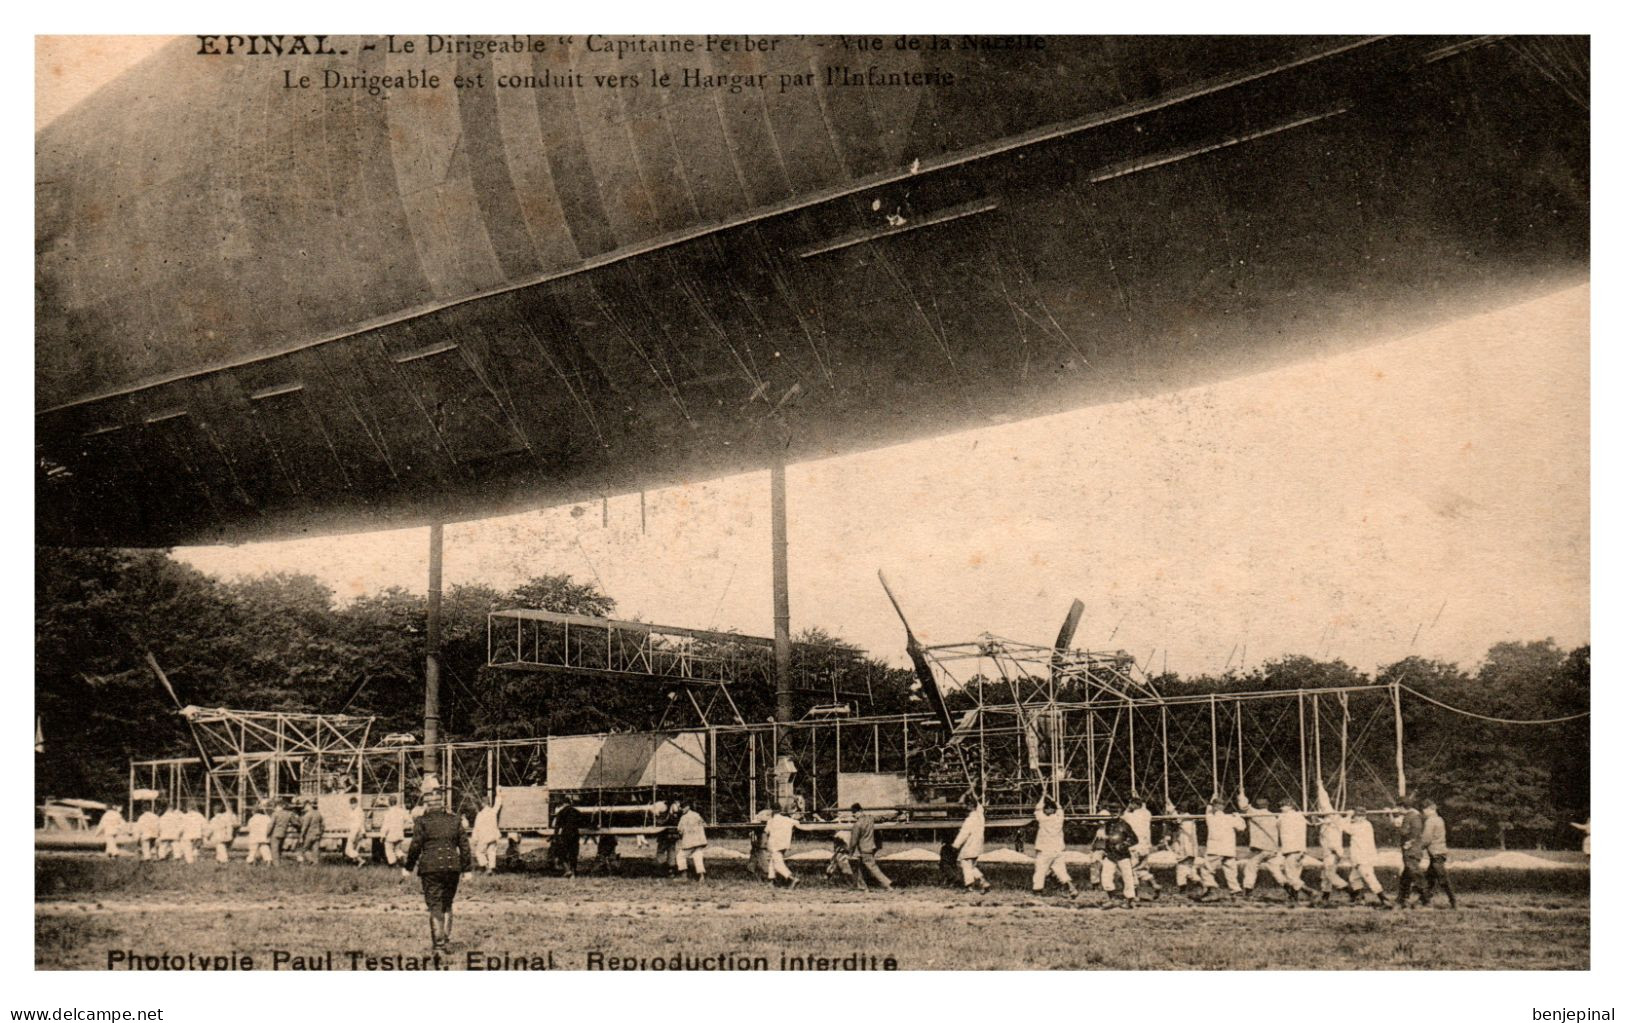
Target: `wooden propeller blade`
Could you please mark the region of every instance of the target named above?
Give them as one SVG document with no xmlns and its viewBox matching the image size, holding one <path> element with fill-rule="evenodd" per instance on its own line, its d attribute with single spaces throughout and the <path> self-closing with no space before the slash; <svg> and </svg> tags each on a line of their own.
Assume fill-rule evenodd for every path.
<svg viewBox="0 0 1625 1023">
<path fill-rule="evenodd" d="M 923 649 L 914 635 L 883 573 L 877 571 L 880 582 L 905 629 L 907 651 L 913 663 L 917 677 L 932 709 L 947 733 L 951 734 L 953 726 L 952 719 Z"/>
<path fill-rule="evenodd" d="M 1080 600 L 1074 599 L 1055 641 L 1054 650 L 1057 656 L 1065 653 L 1070 647 L 1075 633 L 1085 609 L 1084 603 Z"/>
</svg>

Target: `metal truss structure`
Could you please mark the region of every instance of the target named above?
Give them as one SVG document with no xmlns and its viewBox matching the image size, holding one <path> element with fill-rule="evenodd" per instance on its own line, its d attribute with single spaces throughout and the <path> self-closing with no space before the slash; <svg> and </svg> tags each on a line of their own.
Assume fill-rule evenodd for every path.
<svg viewBox="0 0 1625 1023">
<path fill-rule="evenodd" d="M 1323 786 L 1334 806 L 1388 806 L 1404 791 L 1402 686 L 1370 686 L 1193 694 L 1158 691 L 1127 653 L 1032 645 L 986 634 L 974 641 L 915 648 L 941 686 L 948 713 L 830 715 L 789 722 L 744 722 L 728 690 L 731 684 L 771 686 L 772 642 L 763 638 L 513 609 L 490 615 L 488 642 L 492 667 L 673 684 L 688 695 L 693 718 L 640 735 L 697 737 L 704 750 L 704 782 L 678 786 L 716 825 L 745 824 L 765 808 L 791 806 L 830 816 L 863 784 L 889 783 L 904 795 L 885 808 L 926 827 L 950 823 L 964 795 L 981 797 L 993 820 L 1024 821 L 1039 798 L 1052 795 L 1075 814 L 1100 814 L 1137 793 L 1155 805 L 1193 813 L 1209 795 L 1293 798 L 1310 810 Z M 503 789 L 548 789 L 548 738 L 369 746 L 371 718 L 187 708 L 212 763 L 206 772 L 197 757 L 132 763 L 130 786 L 160 789 L 173 799 L 223 797 L 240 811 L 266 799 L 333 792 L 404 796 L 419 790 L 425 770 L 435 770 L 456 801 L 495 796 Z M 666 797 L 658 785 L 566 790 L 582 804 L 636 811 Z"/>
<path fill-rule="evenodd" d="M 704 735 L 706 784 L 682 789 L 717 825 L 744 824 L 766 807 L 793 806 L 827 817 L 842 807 L 842 781 L 856 775 L 890 775 L 906 780 L 911 799 L 888 808 L 926 827 L 953 820 L 959 799 L 974 792 L 986 802 L 992 818 L 1022 819 L 1042 795 L 1054 795 L 1075 814 L 1099 814 L 1136 791 L 1151 801 L 1192 813 L 1212 793 L 1295 798 L 1308 809 L 1323 784 L 1335 806 L 1389 806 L 1401 787 L 1402 763 L 1395 732 L 1394 689 L 1382 686 L 1128 698 L 1106 694 L 1087 701 L 1033 699 L 994 701 L 995 690 L 1021 680 L 982 677 L 951 693 L 983 701 L 964 712 L 951 735 L 929 714 L 876 715 L 780 723 L 724 724 L 684 730 Z M 299 751 L 286 745 L 215 758 L 208 773 L 194 756 L 132 763 L 131 788 L 155 788 L 175 801 L 222 795 L 242 813 L 262 800 L 332 791 L 404 796 L 420 790 L 426 746 L 413 744 Z M 431 759 L 455 802 L 496 795 L 504 788 L 547 786 L 547 738 L 436 743 Z M 635 808 L 669 796 L 656 786 L 641 790 L 572 790 L 572 797 L 589 804 Z"/>
<path fill-rule="evenodd" d="M 488 666 L 503 669 L 588 675 L 623 681 L 653 681 L 667 684 L 683 694 L 693 715 L 687 723 L 708 727 L 717 717 L 739 725 L 745 722 L 728 689 L 732 684 L 771 686 L 773 678 L 773 641 L 768 638 L 526 609 L 509 609 L 488 615 Z M 683 723 L 671 719 L 674 707 L 668 707 L 660 725 Z"/>
<path fill-rule="evenodd" d="M 312 796 L 334 791 L 358 791 L 362 785 L 365 755 L 374 718 L 363 716 L 187 707 L 181 711 L 209 762 L 206 768 L 197 757 L 131 763 L 130 789 L 149 788 L 164 792 L 174 804 L 196 799 L 207 805 L 224 801 L 240 815 L 259 803 L 293 795 Z"/>
<path fill-rule="evenodd" d="M 1194 810 L 1213 794 L 1232 796 L 1240 790 L 1277 799 L 1288 796 L 1311 808 L 1323 786 L 1334 805 L 1390 805 L 1404 790 L 1400 687 L 1377 685 L 1192 694 L 1160 693 L 1127 653 L 1054 649 L 985 635 L 976 641 L 923 648 L 927 661 L 969 708 L 960 718 L 949 741 L 971 764 L 977 793 L 990 807 L 1020 810 L 1045 795 L 1096 814 L 1136 793 L 1152 803 Z"/>
</svg>

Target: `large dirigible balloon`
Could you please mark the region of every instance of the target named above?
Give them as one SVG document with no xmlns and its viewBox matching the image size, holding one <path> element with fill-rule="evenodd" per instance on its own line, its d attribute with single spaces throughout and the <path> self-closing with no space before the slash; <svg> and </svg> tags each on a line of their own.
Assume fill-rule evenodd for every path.
<svg viewBox="0 0 1625 1023">
<path fill-rule="evenodd" d="M 37 134 L 36 535 L 43 544 L 168 545 L 416 524 L 579 500 L 874 446 L 1165 390 L 1374 339 L 1584 277 L 1588 263 L 1589 59 L 1585 40 L 1501 38 L 935 38 L 918 43 L 787 36 L 747 47 L 723 41 L 550 36 L 512 53 L 419 38 L 410 55 L 371 39 L 332 38 L 317 57 L 200 56 L 198 39 L 177 41 L 110 83 Z M 427 74 L 442 79 L 438 89 L 391 86 Z M 283 69 L 309 76 L 310 89 L 287 88 Z"/>
</svg>

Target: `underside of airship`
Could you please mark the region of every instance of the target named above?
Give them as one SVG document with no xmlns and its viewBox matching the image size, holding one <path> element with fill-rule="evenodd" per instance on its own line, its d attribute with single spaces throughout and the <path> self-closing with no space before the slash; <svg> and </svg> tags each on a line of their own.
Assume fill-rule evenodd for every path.
<svg viewBox="0 0 1625 1023">
<path fill-rule="evenodd" d="M 170 545 L 409 525 L 553 504 L 817 457 L 1161 391 L 1367 342 L 1585 277 L 1589 253 L 1589 56 L 1584 40 L 1463 37 L 950 39 L 913 49 L 800 36 L 748 50 L 692 43 L 632 54 L 586 37 L 548 38 L 540 53 L 405 53 L 355 38 L 308 62 L 312 88 L 294 89 L 265 61 L 201 54 L 195 36 L 156 52 L 37 135 L 36 538 L 43 544 Z M 368 81 L 411 74 L 480 77 L 480 87 L 368 89 Z"/>
</svg>

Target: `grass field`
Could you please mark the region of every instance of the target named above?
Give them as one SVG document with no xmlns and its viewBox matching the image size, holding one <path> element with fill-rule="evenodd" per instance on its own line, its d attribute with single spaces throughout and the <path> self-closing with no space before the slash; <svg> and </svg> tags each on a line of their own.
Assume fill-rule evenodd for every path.
<svg viewBox="0 0 1625 1023">
<path fill-rule="evenodd" d="M 437 966 L 452 969 L 517 962 L 563 969 L 588 969 L 592 955 L 627 958 L 684 956 L 738 968 L 758 956 L 772 970 L 793 964 L 782 957 L 827 957 L 823 968 L 880 967 L 889 956 L 900 969 L 1013 968 L 1121 969 L 1589 969 L 1589 877 L 1586 871 L 1458 871 L 1453 875 L 1463 908 L 1387 912 L 1344 904 L 1330 910 L 1288 909 L 1278 890 L 1260 888 L 1261 902 L 1198 906 L 1172 896 L 1132 912 L 1100 912 L 1098 892 L 1080 908 L 1062 895 L 1030 896 L 1030 870 L 1014 866 L 986 868 L 997 890 L 980 897 L 940 885 L 935 864 L 887 864 L 899 890 L 864 894 L 822 879 L 822 866 L 800 864 L 801 886 L 794 890 L 768 888 L 734 862 L 719 864 L 705 886 L 655 877 L 648 864 L 631 860 L 626 877 L 565 879 L 536 870 L 465 879 L 458 899 L 453 953 Z M 42 855 L 36 859 L 36 968 L 107 969 L 110 952 L 251 957 L 257 969 L 296 967 L 277 953 L 320 967 L 365 969 L 370 955 L 379 967 L 427 957 L 427 921 L 417 883 L 383 867 L 147 863 Z"/>
</svg>

